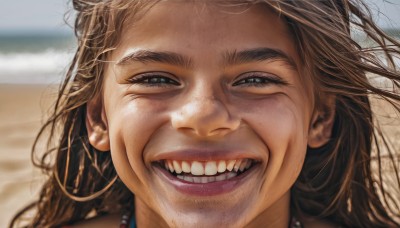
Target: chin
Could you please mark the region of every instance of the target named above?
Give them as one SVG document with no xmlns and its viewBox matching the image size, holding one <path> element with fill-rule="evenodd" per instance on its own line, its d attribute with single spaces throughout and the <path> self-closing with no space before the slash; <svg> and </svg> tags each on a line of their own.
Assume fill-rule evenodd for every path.
<svg viewBox="0 0 400 228">
<path fill-rule="evenodd" d="M 243 227 L 255 216 L 251 216 L 256 213 L 254 205 L 253 199 L 249 198 L 243 202 L 243 200 L 232 200 L 238 197 L 233 196 L 228 199 L 224 197 L 220 197 L 223 199 L 207 199 L 189 200 L 183 204 L 181 200 L 179 203 L 169 204 L 165 210 L 162 214 L 163 219 L 166 221 L 169 227 L 239 227 Z"/>
<path fill-rule="evenodd" d="M 217 213 L 213 213 L 216 211 L 202 211 L 204 212 L 189 213 L 181 214 L 179 213 L 167 219 L 169 227 L 194 227 L 198 228 L 203 227 L 245 227 L 246 223 L 243 218 L 247 217 L 240 214 L 235 214 L 237 213 L 232 214 L 226 211 L 220 211 Z"/>
</svg>

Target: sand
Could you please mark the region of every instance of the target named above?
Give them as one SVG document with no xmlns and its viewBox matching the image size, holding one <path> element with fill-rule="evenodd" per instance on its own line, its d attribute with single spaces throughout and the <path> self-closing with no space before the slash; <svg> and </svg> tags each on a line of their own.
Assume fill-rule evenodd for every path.
<svg viewBox="0 0 400 228">
<path fill-rule="evenodd" d="M 30 159 L 30 149 L 37 133 L 49 108 L 55 99 L 54 87 L 41 85 L 0 85 L 0 185 L 0 227 L 7 227 L 10 220 L 13 215 L 19 209 L 36 198 L 41 183 L 43 183 L 43 177 L 37 169 L 34 169 Z"/>
<path fill-rule="evenodd" d="M 7 227 L 12 216 L 23 206 L 34 200 L 37 196 L 40 186 L 43 182 L 43 177 L 37 169 L 34 169 L 30 159 L 30 149 L 37 133 L 47 113 L 55 100 L 56 86 L 40 85 L 0 85 L 0 190 L 0 227 Z M 391 136 L 391 140 L 400 147 L 400 131 L 398 123 L 383 118 L 388 115 L 393 115 L 393 110 L 384 105 L 379 102 L 375 102 L 376 109 L 381 111 L 380 117 L 388 134 Z"/>
</svg>

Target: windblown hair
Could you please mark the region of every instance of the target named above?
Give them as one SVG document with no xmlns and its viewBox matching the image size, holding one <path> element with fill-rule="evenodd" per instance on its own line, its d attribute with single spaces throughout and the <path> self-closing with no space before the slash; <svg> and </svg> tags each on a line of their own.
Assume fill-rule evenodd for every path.
<svg viewBox="0 0 400 228">
<path fill-rule="evenodd" d="M 315 104 L 318 108 L 324 105 L 318 98 L 318 94 L 330 94 L 336 97 L 336 115 L 331 139 L 327 145 L 317 149 L 308 149 L 305 162 L 299 177 L 291 191 L 293 213 L 305 215 L 347 227 L 377 227 L 400 226 L 399 190 L 399 152 L 394 149 L 382 132 L 370 104 L 370 98 L 378 98 L 392 105 L 396 111 L 400 113 L 400 71 L 394 60 L 400 57 L 400 42 L 387 35 L 373 22 L 370 11 L 362 0 L 331 0 L 303 1 L 289 0 L 241 1 L 235 0 L 234 3 L 253 4 L 266 4 L 280 15 L 287 23 L 292 33 L 304 70 L 300 74 L 311 78 L 314 84 Z M 117 47 L 121 32 L 128 17 L 138 17 L 156 1 L 90 0 L 72 0 L 76 12 L 75 33 L 78 40 L 78 47 L 64 81 L 61 85 L 53 113 L 41 129 L 32 148 L 32 161 L 48 175 L 38 200 L 21 210 L 12 221 L 9 227 L 15 227 L 33 210 L 34 216 L 26 227 L 50 227 L 68 224 L 87 218 L 91 214 L 98 215 L 116 212 L 132 204 L 134 196 L 118 178 L 109 153 L 99 152 L 89 144 L 85 122 L 86 103 L 101 92 L 105 64 L 111 52 Z M 383 162 L 392 166 L 394 191 L 384 182 Z M 373 42 L 373 47 L 363 47 L 351 37 L 355 30 Z M 34 159 L 41 138 L 48 138 L 48 148 L 39 159 Z M 371 82 L 371 75 L 390 82 L 391 88 L 382 88 Z"/>
</svg>

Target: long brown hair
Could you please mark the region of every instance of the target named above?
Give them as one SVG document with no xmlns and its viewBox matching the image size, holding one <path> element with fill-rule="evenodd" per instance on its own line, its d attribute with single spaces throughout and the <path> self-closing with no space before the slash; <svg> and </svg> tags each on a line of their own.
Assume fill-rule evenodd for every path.
<svg viewBox="0 0 400 228">
<path fill-rule="evenodd" d="M 305 70 L 302 74 L 311 77 L 314 83 L 315 94 L 333 94 L 336 98 L 336 115 L 331 140 L 327 145 L 317 149 L 308 149 L 304 165 L 299 177 L 292 189 L 292 210 L 298 214 L 302 214 L 331 222 L 339 225 L 353 227 L 377 227 L 400 226 L 400 214 L 398 194 L 400 185 L 398 165 L 399 154 L 391 146 L 379 127 L 379 123 L 371 110 L 370 98 L 378 98 L 392 105 L 396 111 L 400 112 L 400 96 L 397 92 L 400 86 L 400 71 L 394 60 L 400 56 L 400 42 L 385 34 L 373 21 L 369 9 L 362 0 L 336 0 L 296 1 L 292 0 L 256 1 L 246 0 L 245 4 L 263 3 L 268 5 L 278 13 L 289 25 Z M 115 212 L 132 204 L 134 197 L 118 178 L 112 163 L 109 153 L 102 153 L 93 148 L 88 141 L 85 123 L 86 103 L 101 91 L 104 65 L 109 55 L 118 44 L 119 36 L 127 18 L 136 16 L 153 5 L 156 1 L 73 0 L 73 6 L 77 13 L 75 23 L 75 34 L 78 40 L 78 47 L 64 81 L 60 87 L 53 114 L 40 130 L 32 150 L 33 163 L 49 176 L 42 189 L 39 199 L 19 212 L 11 222 L 10 227 L 18 226 L 17 221 L 22 220 L 31 209 L 36 213 L 27 226 L 42 227 L 56 226 L 84 219 L 88 216 Z M 392 174 L 395 190 L 389 191 L 383 170 L 382 163 L 388 161 L 393 170 Z M 364 48 L 351 37 L 355 30 L 373 42 L 373 47 Z M 369 80 L 370 75 L 375 75 L 390 82 L 392 89 L 378 87 Z M 48 139 L 47 150 L 36 160 L 37 146 L 43 137 Z M 316 106 L 323 106 L 316 95 Z M 55 159 L 49 159 L 54 153 Z"/>
</svg>

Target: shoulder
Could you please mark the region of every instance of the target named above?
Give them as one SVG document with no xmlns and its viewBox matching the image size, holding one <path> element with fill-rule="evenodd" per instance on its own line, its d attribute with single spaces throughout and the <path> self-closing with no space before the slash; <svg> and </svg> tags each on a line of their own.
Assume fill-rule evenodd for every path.
<svg viewBox="0 0 400 228">
<path fill-rule="evenodd" d="M 109 215 L 106 215 L 98 217 L 93 218 L 79 222 L 70 226 L 64 228 L 91 228 L 91 227 L 95 228 L 99 228 L 103 227 L 108 228 L 118 228 L 120 227 L 121 215 L 119 214 L 113 214 Z"/>
</svg>

